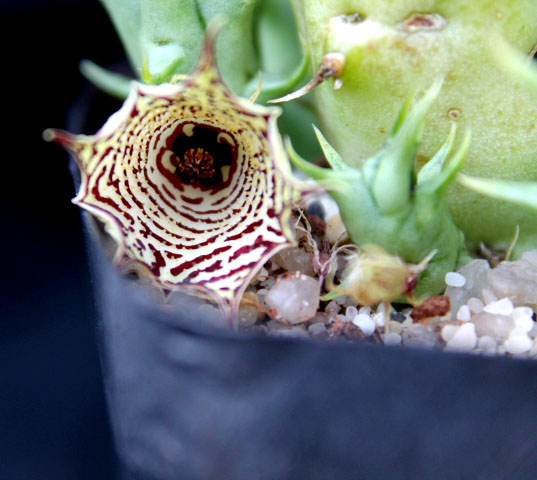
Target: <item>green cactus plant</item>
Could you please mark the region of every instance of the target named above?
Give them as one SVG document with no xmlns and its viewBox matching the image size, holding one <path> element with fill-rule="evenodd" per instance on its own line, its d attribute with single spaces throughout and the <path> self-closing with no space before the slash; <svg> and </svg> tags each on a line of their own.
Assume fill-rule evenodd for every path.
<svg viewBox="0 0 537 480">
<path fill-rule="evenodd" d="M 339 78 L 343 86 L 335 91 L 332 81 L 323 82 L 314 92 L 323 132 L 346 161 L 358 167 L 379 149 L 388 136 L 389 126 L 398 108 L 415 89 L 425 89 L 438 77 L 444 77 L 443 88 L 427 114 L 424 133 L 418 156 L 420 165 L 425 164 L 441 146 L 450 123 L 457 122 L 459 137 L 469 126 L 472 130 L 472 141 L 463 172 L 470 175 L 515 181 L 537 180 L 536 156 L 537 150 L 536 104 L 530 89 L 499 64 L 495 50 L 497 42 L 505 42 L 526 56 L 532 52 L 537 42 L 537 3 L 533 0 L 481 0 L 470 2 L 459 0 L 374 0 L 292 0 L 304 48 L 310 57 L 313 72 L 328 52 L 338 52 L 345 55 L 345 67 Z M 516 247 L 518 253 L 537 245 L 537 217 L 525 208 L 475 193 L 458 185 L 452 185 L 446 196 L 455 222 L 464 232 L 469 243 L 474 246 L 482 242 L 497 247 L 507 247 L 514 233 L 516 225 L 520 225 L 520 237 Z"/>
</svg>

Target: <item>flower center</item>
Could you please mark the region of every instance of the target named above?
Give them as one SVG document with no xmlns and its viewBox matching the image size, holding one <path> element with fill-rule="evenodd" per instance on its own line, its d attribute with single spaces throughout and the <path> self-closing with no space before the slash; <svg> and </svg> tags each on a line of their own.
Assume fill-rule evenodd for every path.
<svg viewBox="0 0 537 480">
<path fill-rule="evenodd" d="M 188 124 L 182 127 L 181 131 L 175 140 L 172 149 L 176 157 L 177 166 L 175 172 L 184 184 L 205 188 L 215 186 L 224 182 L 227 177 L 226 173 L 233 162 L 234 150 L 231 144 L 226 140 L 229 136 L 217 129 L 202 125 Z"/>
<path fill-rule="evenodd" d="M 193 186 L 199 186 L 201 180 L 207 180 L 213 178 L 216 173 L 214 166 L 214 160 L 210 152 L 207 151 L 200 147 L 196 148 L 198 149 L 191 148 L 186 151 L 183 158 L 183 162 L 180 162 L 178 166 L 178 174 L 182 177 L 187 177 Z"/>
</svg>

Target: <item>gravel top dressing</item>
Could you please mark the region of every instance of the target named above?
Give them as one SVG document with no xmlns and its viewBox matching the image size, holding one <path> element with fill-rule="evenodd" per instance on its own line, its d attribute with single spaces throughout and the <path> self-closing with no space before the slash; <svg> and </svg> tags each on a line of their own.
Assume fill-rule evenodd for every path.
<svg viewBox="0 0 537 480">
<path fill-rule="evenodd" d="M 386 312 L 385 302 L 375 306 L 363 306 L 347 295 L 327 301 L 319 300 L 326 292 L 321 277 L 330 262 L 337 263 L 337 272 L 344 271 L 348 257 L 345 252 L 336 254 L 336 239 L 345 244 L 345 231 L 336 209 L 326 196 L 309 204 L 305 211 L 299 211 L 295 217 L 295 229 L 299 238 L 298 246 L 283 251 L 265 264 L 248 288 L 239 311 L 239 329 L 280 336 L 352 341 L 450 350 L 488 355 L 502 355 L 523 358 L 537 358 L 537 327 L 534 314 L 537 303 L 537 250 L 527 252 L 517 261 L 475 259 L 456 272 L 450 272 L 445 276 L 446 288 L 443 295 L 430 297 L 414 307 L 407 304 L 393 303 Z M 208 304 L 204 308 L 209 316 L 218 316 L 216 308 Z"/>
</svg>

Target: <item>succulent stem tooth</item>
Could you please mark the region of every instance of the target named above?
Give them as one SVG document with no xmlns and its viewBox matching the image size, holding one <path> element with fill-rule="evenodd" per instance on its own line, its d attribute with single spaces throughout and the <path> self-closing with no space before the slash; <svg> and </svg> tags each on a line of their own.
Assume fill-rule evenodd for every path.
<svg viewBox="0 0 537 480">
<path fill-rule="evenodd" d="M 466 187 L 479 193 L 498 199 L 509 201 L 532 209 L 537 210 L 537 182 L 524 182 L 482 178 L 470 176 L 460 173 L 457 177 L 457 181 Z"/>
<path fill-rule="evenodd" d="M 332 168 L 332 169 L 337 170 L 347 169 L 349 168 L 337 151 L 330 145 L 319 129 L 315 126 L 313 126 L 316 136 L 327 161 Z"/>
<path fill-rule="evenodd" d="M 418 185 L 422 185 L 439 175 L 444 165 L 445 161 L 452 151 L 456 132 L 456 124 L 452 123 L 448 137 L 440 149 L 421 169 L 417 177 Z"/>
</svg>

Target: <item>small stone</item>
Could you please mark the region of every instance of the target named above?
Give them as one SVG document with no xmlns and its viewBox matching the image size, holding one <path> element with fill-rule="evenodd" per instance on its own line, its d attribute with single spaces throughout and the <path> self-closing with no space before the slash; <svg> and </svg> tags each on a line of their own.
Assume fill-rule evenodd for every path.
<svg viewBox="0 0 537 480">
<path fill-rule="evenodd" d="M 516 307 L 511 315 L 515 323 L 515 329 L 521 332 L 528 333 L 532 331 L 535 327 L 535 323 L 533 320 L 533 310 L 528 307 Z"/>
<path fill-rule="evenodd" d="M 470 262 L 460 269 L 458 273 L 462 275 L 466 279 L 464 286 L 460 287 L 455 287 L 449 286 L 446 288 L 445 295 L 449 295 L 452 315 L 454 319 L 461 305 L 466 304 L 468 300 L 473 297 L 477 297 L 481 295 L 481 290 L 487 286 L 487 280 L 486 273 L 491 270 L 487 260 L 477 259 Z"/>
<path fill-rule="evenodd" d="M 265 288 L 268 289 L 272 288 L 275 285 L 276 281 L 274 278 L 270 277 L 269 277 L 264 280 L 260 282 L 260 285 Z"/>
<path fill-rule="evenodd" d="M 351 322 L 348 322 L 344 324 L 343 329 L 343 333 L 348 339 L 355 340 L 362 340 L 365 336 L 362 330 Z"/>
<path fill-rule="evenodd" d="M 447 314 L 450 310 L 450 300 L 448 296 L 434 296 L 427 299 L 415 308 L 411 314 L 412 318 L 417 321 L 437 316 L 443 316 Z"/>
<path fill-rule="evenodd" d="M 319 306 L 319 297 L 320 291 L 319 282 L 315 279 L 306 275 L 298 274 L 297 275 L 280 277 L 274 286 L 268 293 L 265 302 L 272 308 L 276 310 L 278 314 L 282 319 L 294 324 L 301 323 L 313 317 L 316 313 Z"/>
<path fill-rule="evenodd" d="M 384 327 L 385 323 L 385 317 L 384 313 L 376 313 L 373 317 L 373 319 L 377 327 Z"/>
<path fill-rule="evenodd" d="M 396 322 L 402 323 L 406 318 L 405 314 L 401 312 L 397 312 L 396 310 L 396 312 L 392 312 L 390 315 L 390 319 Z"/>
<path fill-rule="evenodd" d="M 383 341 L 385 345 L 397 345 L 401 344 L 402 338 L 398 333 L 392 332 L 386 333 L 388 334 L 383 335 Z"/>
<path fill-rule="evenodd" d="M 478 339 L 478 347 L 480 351 L 484 354 L 491 355 L 495 354 L 497 349 L 497 343 L 492 337 L 488 336 L 483 336 Z"/>
<path fill-rule="evenodd" d="M 474 349 L 477 344 L 477 337 L 474 324 L 469 322 L 460 326 L 451 339 L 447 342 L 446 347 L 448 350 L 463 351 L 468 352 Z"/>
<path fill-rule="evenodd" d="M 455 272 L 448 272 L 445 276 L 445 282 L 447 286 L 456 287 L 463 287 L 466 283 L 466 279 L 462 274 Z"/>
<path fill-rule="evenodd" d="M 307 275 L 313 276 L 315 274 L 313 266 L 313 255 L 310 253 L 305 251 L 301 248 L 297 247 L 291 247 L 283 250 L 274 256 L 273 259 L 279 266 L 290 273 L 297 272 L 297 271 Z"/>
<path fill-rule="evenodd" d="M 508 339 L 504 342 L 504 346 L 506 351 L 514 355 L 518 355 L 526 352 L 530 350 L 533 346 L 533 342 L 527 334 L 513 332 L 509 335 Z"/>
<path fill-rule="evenodd" d="M 371 308 L 368 306 L 364 306 L 359 309 L 359 314 L 364 314 L 369 315 L 371 312 Z"/>
<path fill-rule="evenodd" d="M 511 315 L 514 309 L 513 304 L 509 298 L 503 298 L 497 301 L 489 303 L 483 307 L 483 311 L 493 314 L 504 315 Z"/>
<path fill-rule="evenodd" d="M 339 312 L 341 308 L 340 305 L 333 300 L 332 300 L 326 305 L 325 310 L 325 312 L 330 314 L 331 313 L 337 313 Z"/>
<path fill-rule="evenodd" d="M 255 324 L 258 318 L 258 314 L 259 312 L 256 306 L 258 303 L 258 298 L 256 294 L 252 292 L 246 292 L 242 298 L 246 301 L 241 304 L 238 315 L 238 322 L 240 326 L 245 327 L 251 326 Z"/>
<path fill-rule="evenodd" d="M 321 322 L 317 322 L 312 324 L 308 327 L 308 332 L 312 335 L 318 335 L 322 333 L 326 332 L 326 327 L 324 323 Z"/>
<path fill-rule="evenodd" d="M 340 243 L 345 240 L 348 236 L 346 229 L 341 218 L 339 214 L 336 214 L 329 217 L 326 221 L 326 225 L 325 238 L 328 240 L 330 244 L 334 244 L 339 241 Z"/>
<path fill-rule="evenodd" d="M 320 312 L 318 311 L 315 315 L 315 316 L 310 319 L 310 324 L 317 323 L 322 323 L 326 325 L 329 324 L 330 320 L 329 315 L 324 312 Z"/>
<path fill-rule="evenodd" d="M 448 342 L 452 339 L 460 327 L 457 325 L 446 325 L 442 328 L 441 335 L 442 339 L 447 343 Z"/>
<path fill-rule="evenodd" d="M 498 299 L 494 293 L 493 291 L 488 288 L 483 288 L 482 291 L 482 296 L 484 304 L 486 305 L 497 301 Z"/>
<path fill-rule="evenodd" d="M 524 317 L 534 318 L 533 317 L 534 313 L 532 309 L 529 307 L 523 306 L 521 307 L 516 307 L 514 310 L 512 315 L 515 320 L 519 317 L 523 316 Z"/>
<path fill-rule="evenodd" d="M 475 314 L 472 318 L 472 322 L 475 326 L 478 337 L 486 336 L 490 336 L 498 342 L 503 341 L 509 334 L 514 327 L 514 321 L 510 316 L 490 314 L 491 313 L 482 312 L 478 314 Z"/>
<path fill-rule="evenodd" d="M 347 307 L 345 311 L 345 315 L 347 319 L 347 321 L 352 321 L 358 314 L 358 309 L 355 307 Z"/>
<path fill-rule="evenodd" d="M 367 336 L 371 336 L 375 331 L 376 327 L 375 322 L 369 315 L 363 314 L 358 314 L 353 318 L 352 323 L 361 329 L 363 333 Z"/>
<path fill-rule="evenodd" d="M 306 210 L 308 214 L 317 216 L 318 217 L 324 220 L 326 213 L 322 203 L 318 200 L 315 200 L 313 201 L 307 205 L 307 209 Z"/>
<path fill-rule="evenodd" d="M 525 257 L 513 262 L 507 261 L 502 262 L 494 269 L 487 274 L 489 284 L 491 289 L 500 297 L 510 297 L 516 306 L 524 305 L 537 305 L 537 264 L 533 263 L 534 253 L 529 254 L 526 252 Z"/>
<path fill-rule="evenodd" d="M 404 328 L 402 332 L 403 343 L 408 346 L 423 348 L 434 348 L 440 346 L 440 336 L 429 326 L 419 323 L 411 324 Z"/>
<path fill-rule="evenodd" d="M 462 305 L 459 309 L 456 316 L 457 320 L 466 322 L 470 320 L 471 318 L 471 313 L 470 308 L 466 305 Z"/>
<path fill-rule="evenodd" d="M 484 305 L 482 301 L 478 298 L 474 297 L 472 297 L 468 299 L 467 304 L 472 313 L 479 313 L 483 311 Z"/>
</svg>

